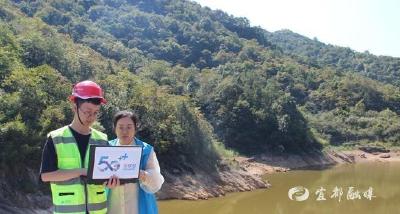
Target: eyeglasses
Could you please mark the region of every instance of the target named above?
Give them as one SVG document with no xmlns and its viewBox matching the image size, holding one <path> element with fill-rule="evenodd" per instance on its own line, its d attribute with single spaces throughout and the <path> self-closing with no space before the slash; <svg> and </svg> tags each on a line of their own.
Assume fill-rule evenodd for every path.
<svg viewBox="0 0 400 214">
<path fill-rule="evenodd" d="M 95 117 L 97 118 L 101 116 L 101 112 L 97 111 L 96 112 L 84 111 L 80 108 L 79 109 L 83 114 L 84 116 L 89 117 Z"/>
</svg>

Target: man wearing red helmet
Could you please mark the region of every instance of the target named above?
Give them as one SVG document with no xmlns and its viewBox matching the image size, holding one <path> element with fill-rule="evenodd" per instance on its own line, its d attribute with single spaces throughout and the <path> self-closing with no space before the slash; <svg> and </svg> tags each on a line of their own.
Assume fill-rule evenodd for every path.
<svg viewBox="0 0 400 214">
<path fill-rule="evenodd" d="M 72 123 L 59 129 L 50 132 L 43 150 L 41 167 L 40 172 L 42 181 L 50 183 L 54 208 L 54 213 L 91 213 L 102 214 L 107 212 L 105 185 L 101 185 L 87 184 L 85 179 L 87 174 L 89 144 L 102 145 L 108 145 L 107 136 L 103 133 L 91 128 L 100 112 L 100 105 L 107 103 L 103 96 L 103 92 L 100 86 L 94 82 L 90 81 L 82 81 L 73 86 L 72 96 L 68 97 L 71 102 L 74 115 Z M 119 180 L 113 176 L 107 183 L 108 188 L 112 188 L 119 184 Z"/>
</svg>

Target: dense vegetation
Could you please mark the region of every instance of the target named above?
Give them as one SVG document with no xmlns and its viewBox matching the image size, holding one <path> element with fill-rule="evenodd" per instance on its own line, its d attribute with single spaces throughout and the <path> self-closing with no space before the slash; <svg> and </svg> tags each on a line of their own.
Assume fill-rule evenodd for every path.
<svg viewBox="0 0 400 214">
<path fill-rule="evenodd" d="M 110 119 L 118 109 L 133 109 L 139 113 L 141 121 L 140 137 L 155 146 L 163 168 L 172 172 L 192 171 L 199 166 L 212 170 L 225 151 L 224 147 L 243 154 L 270 152 L 290 153 L 303 152 L 317 152 L 324 146 L 332 145 L 377 143 L 391 146 L 400 144 L 400 106 L 399 80 L 400 59 L 355 52 L 348 48 L 337 47 L 312 40 L 288 31 L 271 33 L 257 27 L 251 27 L 246 18 L 237 18 L 220 11 L 210 10 L 190 1 L 178 0 L 92 0 L 8 1 L 0 0 L 0 146 L 0 168 L 2 172 L 20 173 L 22 165 L 37 169 L 40 161 L 41 147 L 48 131 L 69 123 L 72 116 L 67 98 L 74 82 L 87 79 L 98 81 L 105 89 L 109 103 L 102 110 L 102 115 L 97 126 L 113 137 Z M 16 167 L 10 168 L 8 162 L 17 162 Z"/>
<path fill-rule="evenodd" d="M 290 55 L 300 63 L 315 67 L 323 68 L 330 67 L 342 72 L 356 72 L 362 75 L 381 82 L 388 83 L 396 86 L 400 86 L 400 76 L 399 72 L 400 68 L 400 59 L 386 56 L 376 56 L 371 54 L 367 51 L 363 53 L 354 52 L 349 48 L 339 47 L 331 45 L 326 45 L 320 42 L 315 37 L 313 40 L 287 30 L 283 30 L 267 35 L 271 42 L 281 49 L 283 53 Z"/>
</svg>

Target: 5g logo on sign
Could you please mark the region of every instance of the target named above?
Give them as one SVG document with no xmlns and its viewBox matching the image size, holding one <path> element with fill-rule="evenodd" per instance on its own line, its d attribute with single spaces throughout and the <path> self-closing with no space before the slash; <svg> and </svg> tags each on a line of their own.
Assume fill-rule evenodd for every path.
<svg viewBox="0 0 400 214">
<path fill-rule="evenodd" d="M 115 160 L 109 162 L 108 160 L 109 156 L 101 156 L 99 161 L 97 165 L 98 169 L 102 172 L 109 170 L 112 171 L 116 171 L 120 168 L 120 164 L 119 161 Z"/>
<path fill-rule="evenodd" d="M 127 163 L 127 160 L 128 156 L 126 152 L 124 155 L 122 155 L 118 158 L 115 159 L 117 160 L 109 161 L 109 156 L 101 156 L 98 163 L 97 164 L 98 169 L 102 172 L 109 170 L 113 172 L 118 171 L 121 167 L 122 164 L 122 170 L 127 170 L 132 171 L 136 170 L 137 165 L 134 163 Z"/>
</svg>

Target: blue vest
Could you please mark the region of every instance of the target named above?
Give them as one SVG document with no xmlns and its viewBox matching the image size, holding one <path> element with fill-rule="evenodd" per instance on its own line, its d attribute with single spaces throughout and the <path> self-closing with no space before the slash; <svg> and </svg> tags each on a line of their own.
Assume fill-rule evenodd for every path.
<svg viewBox="0 0 400 214">
<path fill-rule="evenodd" d="M 153 193 L 148 193 L 143 190 L 139 184 L 139 214 L 157 214 L 158 212 L 157 204 L 155 196 Z M 135 138 L 135 144 L 143 147 L 143 150 L 141 158 L 140 168 L 141 170 L 145 170 L 149 156 L 154 148 L 152 146 L 142 141 L 137 138 Z M 117 142 L 117 139 L 116 139 L 109 141 L 109 145 L 115 146 Z"/>
</svg>

